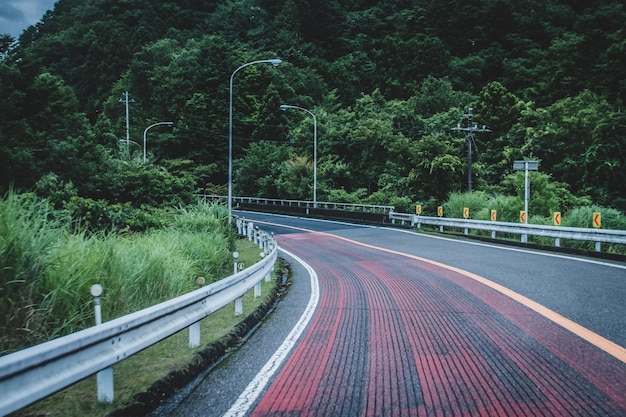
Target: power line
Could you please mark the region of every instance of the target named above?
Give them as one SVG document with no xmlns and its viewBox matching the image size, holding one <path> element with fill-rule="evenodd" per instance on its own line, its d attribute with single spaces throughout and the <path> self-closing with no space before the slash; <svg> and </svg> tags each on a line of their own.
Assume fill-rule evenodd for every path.
<svg viewBox="0 0 626 417">
<path fill-rule="evenodd" d="M 477 148 L 473 135 L 476 131 L 476 133 L 490 132 L 492 131 L 484 125 L 482 127 L 478 127 L 478 124 L 474 124 L 473 117 L 473 108 L 468 108 L 468 113 L 464 114 L 463 117 L 466 117 L 468 121 L 468 126 L 464 127 L 461 127 L 461 123 L 459 122 L 456 127 L 451 129 L 457 131 L 462 131 L 466 132 L 467 148 L 467 172 L 468 192 L 472 192 L 472 144 Z"/>
</svg>

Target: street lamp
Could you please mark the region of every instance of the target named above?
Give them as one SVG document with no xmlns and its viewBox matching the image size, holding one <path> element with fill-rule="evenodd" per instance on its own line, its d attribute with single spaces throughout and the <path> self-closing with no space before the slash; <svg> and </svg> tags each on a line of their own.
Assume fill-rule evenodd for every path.
<svg viewBox="0 0 626 417">
<path fill-rule="evenodd" d="M 289 109 L 297 109 L 306 112 L 313 117 L 314 125 L 314 171 L 313 196 L 313 207 L 316 208 L 317 206 L 317 120 L 315 114 L 308 110 L 302 107 L 284 104 L 280 106 L 281 110 L 285 111 Z"/>
<path fill-rule="evenodd" d="M 147 140 L 147 133 L 149 129 L 155 126 L 160 125 L 164 125 L 173 126 L 174 124 L 173 122 L 167 121 L 165 122 L 161 122 L 155 123 L 149 126 L 144 130 L 143 143 L 143 163 L 146 163 L 146 158 L 147 150 L 146 146 Z"/>
<path fill-rule="evenodd" d="M 235 74 L 244 67 L 255 64 L 262 63 L 269 63 L 277 67 L 282 61 L 276 58 L 274 59 L 260 60 L 246 63 L 237 68 L 231 75 L 230 79 L 229 94 L 229 144 L 228 167 L 228 209 L 229 223 L 231 222 L 232 216 L 232 165 L 233 143 L 233 135 L 232 131 L 233 123 L 233 83 Z"/>
</svg>

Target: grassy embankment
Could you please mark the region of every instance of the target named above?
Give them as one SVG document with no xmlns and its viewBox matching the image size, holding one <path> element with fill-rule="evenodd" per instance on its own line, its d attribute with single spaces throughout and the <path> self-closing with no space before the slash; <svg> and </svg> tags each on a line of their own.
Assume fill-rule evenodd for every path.
<svg viewBox="0 0 626 417">
<path fill-rule="evenodd" d="M 208 284 L 232 273 L 232 250 L 240 252 L 239 261 L 248 266 L 260 259 L 258 246 L 234 236 L 227 222 L 227 212 L 223 207 L 203 204 L 187 209 L 176 210 L 169 214 L 168 226 L 139 234 L 72 233 L 68 219 L 58 212 L 51 210 L 47 204 L 30 196 L 10 193 L 0 202 L 0 327 L 0 353 L 5 354 L 93 325 L 93 303 L 88 288 L 97 282 L 104 287 L 102 302 L 103 320 L 109 320 L 174 297 L 197 288 L 196 279 L 203 276 Z M 21 416 L 39 415 L 56 416 L 79 415 L 85 417 L 106 415 L 128 403 L 131 399 L 174 370 L 184 368 L 200 350 L 228 334 L 243 318 L 234 316 L 234 309 L 226 307 L 202 321 L 201 348 L 189 350 L 187 332 L 183 331 L 115 366 L 115 402 L 110 405 L 97 404 L 95 377 L 91 377 L 22 411 Z M 263 297 L 255 299 L 250 293 L 244 297 L 244 311 L 247 315 L 263 302 L 275 287 L 275 282 L 263 283 Z"/>
</svg>

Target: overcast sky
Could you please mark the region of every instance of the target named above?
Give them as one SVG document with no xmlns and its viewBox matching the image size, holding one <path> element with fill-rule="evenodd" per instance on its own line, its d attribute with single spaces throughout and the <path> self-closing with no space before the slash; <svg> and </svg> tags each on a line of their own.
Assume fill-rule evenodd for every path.
<svg viewBox="0 0 626 417">
<path fill-rule="evenodd" d="M 40 21 L 47 10 L 52 10 L 57 0 L 0 0 L 0 34 L 10 34 L 17 39 L 28 26 L 33 25 Z"/>
</svg>

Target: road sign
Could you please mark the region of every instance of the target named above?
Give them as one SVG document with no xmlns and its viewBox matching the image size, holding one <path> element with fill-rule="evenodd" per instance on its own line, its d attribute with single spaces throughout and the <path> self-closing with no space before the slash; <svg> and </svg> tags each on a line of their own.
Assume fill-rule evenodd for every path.
<svg viewBox="0 0 626 417">
<path fill-rule="evenodd" d="M 538 170 L 538 161 L 525 161 L 517 160 L 519 161 L 514 161 L 513 168 L 515 170 L 528 170 L 533 171 Z"/>
<path fill-rule="evenodd" d="M 601 226 L 602 221 L 601 220 L 601 212 L 594 212 L 593 215 L 593 227 L 598 228 L 602 227 Z"/>
<path fill-rule="evenodd" d="M 556 226 L 560 226 L 561 224 L 561 212 L 554 212 L 553 217 L 553 224 Z"/>
<path fill-rule="evenodd" d="M 497 210 L 491 210 L 491 221 L 496 221 L 497 219 Z"/>
<path fill-rule="evenodd" d="M 469 208 L 465 207 L 463 210 L 463 218 L 468 219 L 469 217 Z"/>
<path fill-rule="evenodd" d="M 437 215 L 440 217 L 444 216 L 443 215 L 443 208 L 442 206 L 438 206 L 437 211 Z"/>
<path fill-rule="evenodd" d="M 526 223 L 527 218 L 526 217 L 526 211 L 520 211 L 520 215 L 519 218 L 521 223 Z"/>
<path fill-rule="evenodd" d="M 421 215 L 422 211 L 422 206 L 420 205 L 416 205 L 416 213 L 417 215 Z"/>
</svg>

